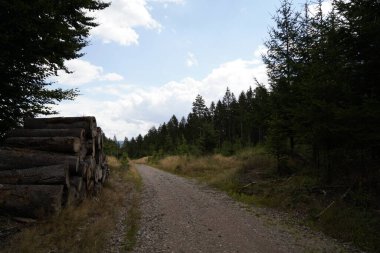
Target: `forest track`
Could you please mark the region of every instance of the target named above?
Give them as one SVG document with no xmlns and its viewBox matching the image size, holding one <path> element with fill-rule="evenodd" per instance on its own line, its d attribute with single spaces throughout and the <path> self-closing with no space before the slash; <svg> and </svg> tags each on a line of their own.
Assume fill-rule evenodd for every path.
<svg viewBox="0 0 380 253">
<path fill-rule="evenodd" d="M 138 233 L 137 244 L 133 252 L 243 252 L 258 253 L 319 252 L 354 252 L 345 245 L 339 243 L 332 239 L 303 227 L 282 222 L 281 218 L 274 211 L 253 207 L 248 207 L 235 201 L 225 194 L 193 181 L 144 165 L 135 165 L 143 180 L 141 228 Z"/>
</svg>

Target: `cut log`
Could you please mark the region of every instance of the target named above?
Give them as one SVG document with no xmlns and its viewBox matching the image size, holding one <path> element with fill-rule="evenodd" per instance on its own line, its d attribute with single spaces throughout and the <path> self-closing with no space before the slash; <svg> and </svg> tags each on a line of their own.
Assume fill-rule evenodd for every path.
<svg viewBox="0 0 380 253">
<path fill-rule="evenodd" d="M 95 182 L 100 182 L 102 178 L 102 169 L 100 165 L 96 165 L 95 173 L 94 178 Z"/>
<path fill-rule="evenodd" d="M 76 187 L 74 188 L 79 192 L 80 192 L 83 186 L 83 178 L 81 177 L 74 176 L 76 177 L 71 177 L 70 180 L 70 186 Z"/>
<path fill-rule="evenodd" d="M 33 167 L 53 165 L 60 164 L 68 164 L 69 168 L 71 174 L 76 175 L 79 164 L 79 157 L 61 154 L 30 150 L 22 149 L 7 149 L 3 148 L 5 149 L 0 149 L 0 170 L 19 169 L 25 169 Z"/>
<path fill-rule="evenodd" d="M 24 124 L 24 128 L 31 129 L 64 129 L 81 128 L 85 129 L 85 131 L 87 138 L 92 138 L 90 137 L 96 136 L 96 121 L 95 117 L 55 117 L 51 118 L 33 118 L 25 119 Z"/>
<path fill-rule="evenodd" d="M 69 171 L 68 164 L 58 164 L 60 165 L 55 165 L 39 167 L 32 168 L 19 170 L 8 170 L 0 171 L 0 184 L 28 184 L 33 185 L 31 184 L 49 185 L 53 184 L 58 185 L 65 185 L 68 189 L 70 185 L 69 176 Z"/>
<path fill-rule="evenodd" d="M 0 185 L 0 212 L 9 214 L 15 216 L 34 218 L 43 218 L 60 212 L 62 203 L 63 185 L 4 185 Z"/>
<path fill-rule="evenodd" d="M 8 137 L 67 137 L 65 136 L 76 137 L 82 139 L 86 138 L 85 137 L 85 130 L 82 128 L 73 128 L 71 129 L 15 129 L 11 131 L 8 133 Z"/>
<path fill-rule="evenodd" d="M 100 150 L 104 149 L 103 148 L 103 133 L 101 128 L 99 127 L 97 127 L 97 148 Z"/>
<path fill-rule="evenodd" d="M 107 169 L 103 167 L 102 170 L 102 174 L 101 183 L 104 184 L 107 178 L 108 174 L 107 173 Z"/>
<path fill-rule="evenodd" d="M 77 171 L 75 174 L 75 176 L 79 176 L 85 178 L 87 174 L 87 170 L 89 169 L 88 166 L 89 168 L 89 163 L 85 161 L 80 161 L 79 164 Z"/>
<path fill-rule="evenodd" d="M 91 156 L 87 156 L 85 160 L 85 161 L 88 165 L 86 173 L 86 177 L 83 178 L 88 182 L 89 181 L 91 181 L 91 179 L 94 179 L 96 167 L 96 163 L 94 158 Z"/>
<path fill-rule="evenodd" d="M 91 155 L 91 156 L 95 157 L 95 143 L 94 141 L 95 137 L 89 140 L 86 140 L 85 144 L 86 142 L 86 146 L 87 152 L 86 154 L 87 156 Z"/>
<path fill-rule="evenodd" d="M 26 148 L 37 150 L 54 152 L 67 153 L 78 153 L 81 148 L 81 140 L 76 137 L 11 137 L 4 140 L 4 144 L 9 147 Z"/>
</svg>

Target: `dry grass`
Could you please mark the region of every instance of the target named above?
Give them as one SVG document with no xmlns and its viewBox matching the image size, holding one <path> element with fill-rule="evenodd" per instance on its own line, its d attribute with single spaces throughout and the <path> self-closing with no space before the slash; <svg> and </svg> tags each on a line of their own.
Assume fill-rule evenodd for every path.
<svg viewBox="0 0 380 253">
<path fill-rule="evenodd" d="M 148 162 L 149 157 L 142 157 L 142 158 L 134 160 L 132 160 L 133 163 L 140 164 L 147 164 Z"/>
<path fill-rule="evenodd" d="M 111 168 L 111 175 L 108 182 L 105 185 L 100 195 L 96 198 L 85 200 L 79 207 L 70 207 L 63 210 L 59 216 L 50 218 L 31 227 L 26 228 L 11 239 L 8 246 L 0 251 L 3 252 L 98 252 L 104 252 L 109 242 L 110 233 L 115 227 L 120 209 L 126 206 L 126 197 L 133 189 L 133 184 L 127 184 L 128 171 L 123 168 L 116 158 L 112 157 L 108 157 L 108 161 Z"/>
<path fill-rule="evenodd" d="M 138 225 L 141 217 L 140 206 L 141 196 L 142 184 L 142 180 L 135 167 L 133 163 L 129 172 L 126 176 L 126 181 L 134 185 L 134 189 L 131 195 L 127 216 L 125 220 L 126 230 L 125 246 L 123 247 L 123 251 L 131 251 L 134 247 L 136 243 L 137 234 L 138 230 Z"/>
<path fill-rule="evenodd" d="M 116 157 L 112 156 L 107 156 L 107 162 L 109 166 L 115 170 L 119 170 L 120 169 L 122 165 L 121 163 Z"/>
<path fill-rule="evenodd" d="M 205 182 L 216 187 L 226 190 L 234 185 L 234 178 L 238 171 L 241 166 L 241 161 L 233 157 L 226 157 L 218 154 L 210 156 L 200 157 L 170 156 L 163 159 L 157 162 L 156 166 L 164 170 L 187 177 L 191 177 L 196 178 L 201 181 Z"/>
</svg>

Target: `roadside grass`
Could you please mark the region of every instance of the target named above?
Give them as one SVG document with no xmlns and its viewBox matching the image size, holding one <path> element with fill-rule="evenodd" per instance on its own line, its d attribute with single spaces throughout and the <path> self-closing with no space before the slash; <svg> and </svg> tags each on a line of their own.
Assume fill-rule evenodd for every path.
<svg viewBox="0 0 380 253">
<path fill-rule="evenodd" d="M 194 178 L 209 185 L 225 192 L 237 201 L 261 207 L 268 207 L 283 210 L 292 214 L 299 219 L 300 223 L 304 224 L 315 230 L 322 231 L 328 235 L 346 242 L 351 242 L 356 246 L 369 252 L 380 252 L 380 217 L 376 212 L 356 207 L 340 199 L 341 194 L 347 189 L 343 188 L 324 191 L 321 183 L 315 175 L 306 169 L 301 170 L 295 169 L 295 173 L 286 177 L 279 177 L 276 172 L 276 164 L 274 158 L 265 152 L 263 147 L 242 150 L 232 157 L 227 157 L 216 155 L 200 157 L 184 156 L 171 156 L 163 158 L 152 165 L 166 171 L 189 178 Z M 317 216 L 333 201 L 337 202 L 317 219 Z M 295 161 L 290 161 L 290 165 L 296 168 L 302 166 Z"/>
<path fill-rule="evenodd" d="M 58 215 L 39 222 L 29 227 L 23 229 L 20 233 L 16 234 L 0 252 L 74 252 L 104 252 L 109 243 L 110 234 L 115 228 L 121 209 L 127 205 L 125 196 L 134 192 L 134 182 L 139 185 L 135 170 L 126 170 L 116 158 L 112 157 L 107 157 L 111 169 L 111 173 L 110 177 L 104 186 L 101 193 L 97 197 L 84 200 L 78 207 L 67 207 Z M 138 208 L 137 204 L 138 197 L 136 197 L 136 205 L 132 209 L 129 219 L 127 217 L 127 223 L 132 225 L 127 226 L 127 230 L 126 246 L 131 241 L 135 240 L 137 221 L 131 219 L 137 218 Z"/>
<path fill-rule="evenodd" d="M 183 156 L 169 156 L 164 158 L 160 160 L 154 165 L 159 168 L 163 170 L 183 176 L 191 178 L 195 178 L 201 181 L 212 185 L 216 187 L 222 187 L 226 190 L 233 185 L 226 186 L 231 180 L 241 165 L 241 164 L 236 158 L 232 157 L 225 157 L 221 155 L 214 155 L 210 156 L 201 157 Z"/>
<path fill-rule="evenodd" d="M 133 163 L 138 164 L 144 164 L 148 163 L 148 161 L 149 157 L 142 157 L 142 158 L 134 160 L 132 160 Z"/>
<path fill-rule="evenodd" d="M 135 167 L 133 163 L 132 164 L 129 171 L 126 175 L 125 173 L 125 178 L 126 182 L 134 185 L 134 189 L 129 203 L 129 208 L 125 222 L 126 228 L 126 239 L 125 246 L 123 247 L 125 251 L 131 251 L 134 247 L 136 243 L 137 238 L 137 234 L 139 226 L 139 222 L 141 217 L 140 206 L 141 196 L 142 184 L 142 180 Z"/>
</svg>

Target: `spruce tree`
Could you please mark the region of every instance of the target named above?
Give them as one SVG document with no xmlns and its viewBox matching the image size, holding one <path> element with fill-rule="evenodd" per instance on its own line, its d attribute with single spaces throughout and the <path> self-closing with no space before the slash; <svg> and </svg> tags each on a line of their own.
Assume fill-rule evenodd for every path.
<svg viewBox="0 0 380 253">
<path fill-rule="evenodd" d="M 269 31 L 269 39 L 264 43 L 268 49 L 267 53 L 263 56 L 263 60 L 267 67 L 267 71 L 272 92 L 272 113 L 273 119 L 281 124 L 271 124 L 271 127 L 277 127 L 281 126 L 281 129 L 277 129 L 270 131 L 278 133 L 280 132 L 288 138 L 290 149 L 293 153 L 295 144 L 294 116 L 292 110 L 292 105 L 296 102 L 292 91 L 294 82 L 297 77 L 297 67 L 298 53 L 297 48 L 298 24 L 299 14 L 294 11 L 291 1 L 285 0 L 281 3 L 281 7 L 277 10 L 277 14 L 274 19 L 276 25 Z"/>
<path fill-rule="evenodd" d="M 7 130 L 22 124 L 25 117 L 32 117 L 38 114 L 50 114 L 55 112 L 48 106 L 65 99 L 72 99 L 79 93 L 74 89 L 64 90 L 59 88 L 51 89 L 49 78 L 57 74 L 58 70 L 67 70 L 64 65 L 64 61 L 77 58 L 81 56 L 80 50 L 88 44 L 86 39 L 89 35 L 89 29 L 97 25 L 92 18 L 85 14 L 89 11 L 96 11 L 106 8 L 109 4 L 94 0 L 80 1 L 18 0 L 0 1 L 0 113 L 0 137 L 4 135 Z"/>
</svg>

